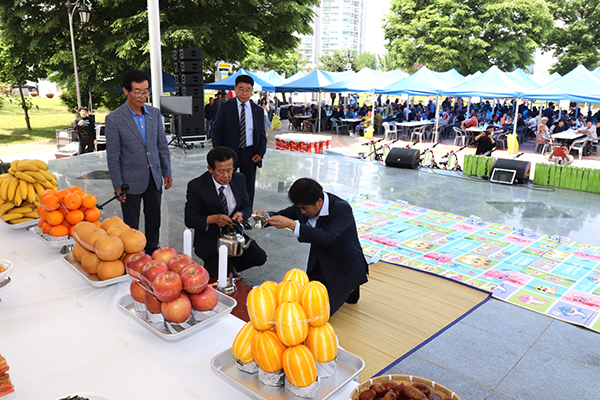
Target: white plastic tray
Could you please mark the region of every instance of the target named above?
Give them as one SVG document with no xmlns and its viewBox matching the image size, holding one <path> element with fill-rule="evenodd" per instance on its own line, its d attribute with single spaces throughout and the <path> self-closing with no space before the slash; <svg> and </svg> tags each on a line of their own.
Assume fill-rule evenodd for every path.
<svg viewBox="0 0 600 400">
<path fill-rule="evenodd" d="M 239 370 L 232 354 L 232 349 L 230 348 L 215 356 L 211 361 L 211 366 L 214 372 L 226 381 L 247 395 L 254 399 L 261 400 L 298 400 L 301 399 L 291 393 L 283 387 L 273 387 L 264 385 L 258 381 L 258 373 L 250 374 Z M 365 364 L 361 358 L 338 347 L 338 355 L 336 371 L 331 377 L 321 379 L 321 386 L 319 396 L 316 398 L 322 400 L 331 398 L 335 393 L 356 377 L 360 371 L 364 368 Z"/>
<path fill-rule="evenodd" d="M 63 256 L 63 261 L 77 272 L 90 286 L 98 288 L 103 287 L 109 286 L 115 284 L 125 281 L 129 279 L 129 275 L 125 274 L 121 276 L 114 278 L 106 280 L 102 280 L 95 274 L 90 274 L 84 270 L 79 262 L 75 260 L 72 253 L 68 253 Z"/>
<path fill-rule="evenodd" d="M 12 229 L 16 230 L 19 229 L 23 229 L 27 228 L 31 226 L 37 226 L 37 223 L 38 225 L 40 218 L 33 220 L 16 224 L 12 224 L 5 222 L 3 223 L 5 224 Z"/>
<path fill-rule="evenodd" d="M 120 298 L 117 302 L 118 307 L 126 314 L 130 316 L 144 327 L 163 339 L 169 341 L 179 340 L 208 327 L 231 313 L 233 309 L 237 304 L 236 300 L 217 291 L 219 299 L 218 303 L 216 307 L 215 314 L 199 322 L 195 322 L 191 318 L 188 322 L 192 321 L 190 327 L 174 333 L 167 328 L 164 322 L 153 323 L 149 322 L 145 312 L 136 312 L 134 308 L 134 301 L 130 294 Z"/>
<path fill-rule="evenodd" d="M 59 240 L 51 240 L 51 236 L 48 235 L 41 232 L 41 228 L 36 225 L 28 228 L 28 230 L 45 243 L 49 246 L 53 248 L 61 248 L 65 246 L 75 244 L 75 240 L 71 238 Z"/>
</svg>

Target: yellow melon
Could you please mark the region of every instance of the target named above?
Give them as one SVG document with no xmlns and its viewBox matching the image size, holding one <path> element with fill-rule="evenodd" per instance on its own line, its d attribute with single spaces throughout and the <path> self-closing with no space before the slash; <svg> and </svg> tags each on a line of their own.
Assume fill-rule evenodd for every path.
<svg viewBox="0 0 600 400">
<path fill-rule="evenodd" d="M 308 334 L 304 344 L 309 348 L 315 357 L 316 361 L 322 363 L 327 363 L 333 361 L 337 356 L 337 342 L 335 333 L 333 328 L 328 322 L 322 326 L 309 328 Z"/>
<path fill-rule="evenodd" d="M 271 330 L 267 330 L 263 331 L 258 331 L 252 339 L 251 350 L 252 356 L 259 367 L 266 372 L 271 373 L 279 371 L 282 369 L 282 365 L 281 358 L 286 348 L 279 340 L 275 332 Z"/>
<path fill-rule="evenodd" d="M 301 343 L 306 339 L 308 332 L 308 325 L 305 312 L 299 302 L 287 302 L 279 305 L 276 311 L 275 320 L 276 318 L 276 330 L 278 338 L 284 345 L 289 347 L 297 345 Z"/>
<path fill-rule="evenodd" d="M 292 385 L 300 388 L 309 386 L 317 380 L 317 372 L 316 361 L 311 351 L 305 345 L 299 345 L 290 347 L 285 350 L 282 357 L 282 364 L 286 377 Z"/>
<path fill-rule="evenodd" d="M 300 285 L 302 287 L 309 282 L 309 278 L 305 271 L 301 270 L 297 268 L 293 268 L 293 269 L 288 270 L 283 279 L 284 281 L 287 280 L 293 280 L 297 281 Z"/>
<path fill-rule="evenodd" d="M 288 301 L 293 302 L 298 302 L 301 289 L 301 285 L 297 281 L 291 280 L 284 280 L 279 283 L 275 292 L 278 305 Z"/>
<path fill-rule="evenodd" d="M 276 293 L 276 290 L 278 285 L 276 282 L 272 281 L 265 281 L 259 286 L 264 287 L 266 287 L 273 291 L 273 293 Z"/>
<path fill-rule="evenodd" d="M 270 329 L 274 326 L 275 318 L 275 312 L 277 307 L 277 303 L 275 295 L 269 288 L 259 286 L 254 288 L 248 293 L 247 300 L 247 309 L 252 324 L 255 329 L 260 331 Z"/>
<path fill-rule="evenodd" d="M 302 288 L 299 301 L 306 313 L 309 325 L 314 327 L 321 326 L 326 323 L 327 323 L 330 316 L 330 304 L 327 289 L 320 281 L 311 281 Z"/>
<path fill-rule="evenodd" d="M 234 358 L 242 363 L 246 364 L 250 363 L 254 361 L 251 350 L 252 339 L 253 339 L 257 332 L 253 327 L 251 323 L 247 322 L 238 333 L 235 338 L 233 342 L 232 349 L 232 353 Z"/>
</svg>

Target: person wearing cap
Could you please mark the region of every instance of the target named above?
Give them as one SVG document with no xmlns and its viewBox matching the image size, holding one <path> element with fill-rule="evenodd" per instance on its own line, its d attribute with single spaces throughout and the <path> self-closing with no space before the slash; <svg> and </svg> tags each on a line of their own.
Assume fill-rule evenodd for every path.
<svg viewBox="0 0 600 400">
<path fill-rule="evenodd" d="M 93 152 L 96 139 L 94 116 L 89 114 L 87 107 L 82 107 L 78 110 L 79 116 L 75 120 L 73 124 L 73 128 L 79 139 L 79 149 L 77 155 Z"/>
</svg>

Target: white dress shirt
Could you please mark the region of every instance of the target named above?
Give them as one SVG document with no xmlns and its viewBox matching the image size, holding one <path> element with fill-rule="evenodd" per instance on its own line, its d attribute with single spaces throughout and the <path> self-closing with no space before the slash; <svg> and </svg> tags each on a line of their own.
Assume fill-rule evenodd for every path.
<svg viewBox="0 0 600 400">
<path fill-rule="evenodd" d="M 253 120 L 252 109 L 250 103 L 250 99 L 244 103 L 245 109 L 246 131 L 246 146 L 248 147 L 253 146 Z M 242 117 L 241 116 L 242 103 L 236 96 L 238 114 L 238 118 Z"/>
<path fill-rule="evenodd" d="M 307 223 L 312 227 L 316 227 L 316 224 L 319 217 L 324 216 L 328 216 L 329 214 L 329 203 L 328 194 L 324 192 L 323 205 L 318 215 L 312 218 L 308 219 Z M 296 223 L 296 225 L 294 231 L 294 236 L 299 238 L 300 234 L 300 223 Z"/>
<path fill-rule="evenodd" d="M 228 212 L 227 213 L 229 217 L 235 209 L 237 205 L 233 192 L 229 184 L 225 185 L 222 185 L 216 181 L 213 176 L 212 180 L 215 186 L 216 191 L 218 196 L 219 192 L 219 188 L 222 186 L 226 187 L 223 191 L 223 192 L 227 201 L 228 208 Z"/>
</svg>

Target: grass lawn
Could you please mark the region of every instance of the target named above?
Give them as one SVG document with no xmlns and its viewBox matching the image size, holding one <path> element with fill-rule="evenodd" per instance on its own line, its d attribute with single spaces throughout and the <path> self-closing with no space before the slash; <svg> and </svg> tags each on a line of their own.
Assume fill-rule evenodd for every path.
<svg viewBox="0 0 600 400">
<path fill-rule="evenodd" d="M 30 97 L 34 107 L 28 111 L 30 119 L 31 131 L 27 130 L 24 113 L 20 104 L 20 98 L 12 96 L 10 97 L 4 97 L 4 104 L 0 111 L 0 145 L 52 139 L 56 138 L 56 129 L 71 128 L 76 115 L 68 112 L 67 108 L 58 97 L 51 98 L 41 97 Z M 97 122 L 103 122 L 105 117 L 109 113 L 105 110 L 101 110 L 95 112 Z M 36 109 L 36 104 L 40 109 Z"/>
</svg>

